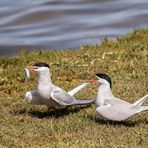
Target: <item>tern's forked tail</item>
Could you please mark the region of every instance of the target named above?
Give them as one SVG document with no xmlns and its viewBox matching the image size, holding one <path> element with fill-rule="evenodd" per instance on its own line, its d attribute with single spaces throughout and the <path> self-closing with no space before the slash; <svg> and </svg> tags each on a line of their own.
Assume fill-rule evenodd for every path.
<svg viewBox="0 0 148 148">
<path fill-rule="evenodd" d="M 141 111 L 145 111 L 148 110 L 148 104 L 147 104 L 140 106 Z"/>
<path fill-rule="evenodd" d="M 143 111 L 144 111 L 148 110 L 148 104 L 144 104 L 144 103 L 148 98 L 148 94 L 138 100 L 134 103 L 133 102 L 132 106 L 135 106 L 140 108 L 140 112 Z"/>
<path fill-rule="evenodd" d="M 132 106 L 141 106 L 144 102 L 147 98 L 148 100 L 148 94 L 143 97 L 139 99 L 139 100 L 132 104 Z"/>
</svg>

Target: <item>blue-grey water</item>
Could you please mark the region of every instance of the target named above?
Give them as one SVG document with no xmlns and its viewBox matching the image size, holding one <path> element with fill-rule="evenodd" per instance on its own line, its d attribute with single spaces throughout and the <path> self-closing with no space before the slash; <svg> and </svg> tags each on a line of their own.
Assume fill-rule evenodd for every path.
<svg viewBox="0 0 148 148">
<path fill-rule="evenodd" d="M 112 37 L 117 37 L 125 34 L 132 31 L 136 28 L 140 28 L 147 27 L 148 23 L 148 0 L 0 0 L 0 55 L 11 56 L 18 53 L 22 49 L 32 50 L 33 49 L 58 49 L 77 48 L 85 44 L 96 44 L 100 42 L 103 38 Z"/>
</svg>

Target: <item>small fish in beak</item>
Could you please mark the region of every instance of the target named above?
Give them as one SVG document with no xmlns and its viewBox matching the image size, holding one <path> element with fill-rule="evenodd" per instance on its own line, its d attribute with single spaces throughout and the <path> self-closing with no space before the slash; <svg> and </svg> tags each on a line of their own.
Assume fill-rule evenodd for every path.
<svg viewBox="0 0 148 148">
<path fill-rule="evenodd" d="M 24 71 L 24 75 L 25 73 L 26 80 L 30 79 L 30 72 L 27 67 L 26 69 L 25 67 Z"/>
</svg>

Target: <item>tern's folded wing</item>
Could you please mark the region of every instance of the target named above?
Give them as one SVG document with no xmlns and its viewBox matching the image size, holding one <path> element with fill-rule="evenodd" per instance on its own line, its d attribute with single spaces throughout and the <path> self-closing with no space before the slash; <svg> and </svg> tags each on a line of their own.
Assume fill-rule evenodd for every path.
<svg viewBox="0 0 148 148">
<path fill-rule="evenodd" d="M 105 101 L 105 104 L 111 104 L 113 106 L 122 106 L 120 105 L 125 106 L 131 106 L 131 104 L 123 100 L 121 100 L 117 98 L 113 99 L 107 99 L 103 100 Z"/>
<path fill-rule="evenodd" d="M 72 104 L 72 103 L 74 100 L 75 99 L 71 96 L 65 91 L 61 89 L 57 89 L 59 90 L 52 91 L 51 94 L 52 99 L 53 99 L 58 103 L 61 105 L 68 105 Z"/>
<path fill-rule="evenodd" d="M 137 113 L 137 110 L 133 108 L 131 110 L 131 108 L 126 106 L 126 107 L 123 105 L 117 106 L 105 105 L 107 106 L 102 106 L 97 108 L 96 110 L 100 115 L 106 119 L 114 121 L 121 121 L 126 119 Z"/>
</svg>

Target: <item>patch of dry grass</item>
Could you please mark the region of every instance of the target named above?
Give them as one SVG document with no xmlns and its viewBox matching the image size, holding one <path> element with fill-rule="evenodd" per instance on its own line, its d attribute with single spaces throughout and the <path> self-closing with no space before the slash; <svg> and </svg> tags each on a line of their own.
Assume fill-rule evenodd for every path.
<svg viewBox="0 0 148 148">
<path fill-rule="evenodd" d="M 137 30 L 121 38 L 117 38 L 116 40 L 105 40 L 101 45 L 91 46 L 84 46 L 77 50 L 53 51 L 43 51 L 23 52 L 19 55 L 12 58 L 0 58 L 0 128 L 1 126 L 0 135 L 0 147 L 54 147 L 123 147 L 147 147 L 148 143 L 148 114 L 145 112 L 138 114 L 126 121 L 120 123 L 103 121 L 95 112 L 95 105 L 85 108 L 79 106 L 57 111 L 47 111 L 47 108 L 43 106 L 32 106 L 26 103 L 24 99 L 24 95 L 26 91 L 36 87 L 36 76 L 32 73 L 30 82 L 26 82 L 23 73 L 23 69 L 27 66 L 33 64 L 38 61 L 42 61 L 50 64 L 52 73 L 52 81 L 66 90 L 70 90 L 81 83 L 94 78 L 91 74 L 101 72 L 107 73 L 113 78 L 113 90 L 114 94 L 130 102 L 134 102 L 139 98 L 148 93 L 148 29 L 143 29 L 141 30 Z M 77 95 L 78 98 L 94 98 L 96 95 L 97 86 L 90 86 Z"/>
</svg>

